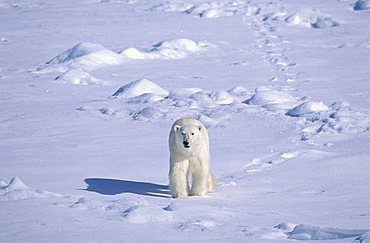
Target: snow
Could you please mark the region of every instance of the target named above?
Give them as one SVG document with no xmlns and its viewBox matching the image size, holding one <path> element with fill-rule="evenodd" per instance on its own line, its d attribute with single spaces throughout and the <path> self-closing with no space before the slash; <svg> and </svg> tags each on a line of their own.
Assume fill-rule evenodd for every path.
<svg viewBox="0 0 370 243">
<path fill-rule="evenodd" d="M 96 43 L 82 42 L 60 54 L 55 57 L 46 63 L 49 65 L 58 64 L 66 64 L 72 66 L 94 66 L 98 67 L 108 65 L 114 65 L 119 64 L 124 60 L 121 56 L 116 53 L 112 51 L 107 49 L 101 45 Z"/>
<path fill-rule="evenodd" d="M 120 54 L 128 58 L 135 59 L 179 59 L 184 58 L 191 54 L 198 53 L 206 49 L 210 44 L 205 42 L 200 42 L 185 38 L 180 38 L 178 39 L 166 40 L 158 43 L 154 45 L 150 48 L 146 50 L 141 51 L 133 47 L 123 50 Z"/>
<path fill-rule="evenodd" d="M 55 80 L 58 82 L 69 84 L 86 85 L 97 85 L 95 84 L 101 85 L 105 85 L 110 84 L 110 82 L 99 79 L 86 72 L 82 70 L 74 69 L 72 69 L 56 77 Z"/>
<path fill-rule="evenodd" d="M 180 0 L 24 1 L 0 0 L 0 219 L 0 242 L 295 242 L 302 240 L 320 242 L 369 242 L 370 98 L 369 75 L 370 57 L 369 0 L 347 0 L 307 1 L 279 0 L 266 1 L 220 0 L 204 1 Z M 168 189 L 168 133 L 173 122 L 180 117 L 195 117 L 205 124 L 210 135 L 211 171 L 217 182 L 217 191 L 202 197 L 191 197 L 185 200 L 171 199 Z"/>
<path fill-rule="evenodd" d="M 360 0 L 356 1 L 356 2 L 353 8 L 355 10 L 366 10 L 370 9 L 370 2 L 367 0 Z"/>
<path fill-rule="evenodd" d="M 142 79 L 140 80 L 134 81 L 127 84 L 118 89 L 112 96 L 115 97 L 119 97 L 130 98 L 135 97 L 146 94 L 153 94 L 159 96 L 165 97 L 168 96 L 169 92 L 159 86 L 151 81 L 146 79 Z"/>
<path fill-rule="evenodd" d="M 258 105 L 268 109 L 275 110 L 279 110 L 288 109 L 295 105 L 297 101 L 296 98 L 293 97 L 289 94 L 285 92 L 273 89 L 265 86 L 261 86 L 256 89 L 254 94 L 251 99 L 247 100 L 246 103 L 249 104 L 254 105 Z"/>
<path fill-rule="evenodd" d="M 328 111 L 329 109 L 329 107 L 322 102 L 305 102 L 292 109 L 287 112 L 287 115 L 291 116 L 296 117 L 304 116 L 309 114 L 322 112 L 324 111 Z"/>
<path fill-rule="evenodd" d="M 314 226 L 300 224 L 296 226 L 290 234 L 289 238 L 291 239 L 302 240 L 326 240 L 341 239 L 354 237 L 365 234 L 368 230 L 346 230 L 331 228 L 325 228 Z"/>
<path fill-rule="evenodd" d="M 39 192 L 32 190 L 21 181 L 18 177 L 13 177 L 7 185 L 7 180 L 1 179 L 0 180 L 2 185 L 3 185 L 0 189 L 0 202 L 9 201 L 14 201 L 33 198 L 38 197 L 42 197 L 44 193 Z"/>
<path fill-rule="evenodd" d="M 339 23 L 331 18 L 330 16 L 326 16 L 321 13 L 317 10 L 313 9 L 303 9 L 291 15 L 286 18 L 286 22 L 290 24 L 296 25 L 300 25 L 308 27 L 317 28 L 322 28 L 335 27 L 339 26 Z"/>
</svg>

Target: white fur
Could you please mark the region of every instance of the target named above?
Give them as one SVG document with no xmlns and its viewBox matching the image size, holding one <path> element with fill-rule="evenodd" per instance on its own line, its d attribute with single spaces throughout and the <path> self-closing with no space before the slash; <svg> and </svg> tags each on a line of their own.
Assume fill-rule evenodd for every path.
<svg viewBox="0 0 370 243">
<path fill-rule="evenodd" d="M 215 192 L 215 183 L 210 173 L 210 157 L 208 132 L 202 123 L 197 120 L 188 118 L 181 118 L 174 123 L 171 129 L 169 136 L 170 161 L 169 176 L 169 184 L 171 195 L 175 198 L 185 198 L 191 195 L 203 196 L 208 192 Z"/>
</svg>

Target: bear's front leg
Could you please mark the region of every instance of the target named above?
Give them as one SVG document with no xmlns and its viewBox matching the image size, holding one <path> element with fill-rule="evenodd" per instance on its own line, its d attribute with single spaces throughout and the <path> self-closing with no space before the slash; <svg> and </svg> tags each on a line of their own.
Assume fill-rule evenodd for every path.
<svg viewBox="0 0 370 243">
<path fill-rule="evenodd" d="M 170 183 L 169 184 L 170 190 L 172 197 L 177 198 L 187 198 L 189 194 L 189 190 L 187 174 L 189 163 L 188 159 L 183 161 L 174 162 L 172 160 L 170 164 L 169 179 Z"/>
<path fill-rule="evenodd" d="M 207 188 L 208 172 L 204 170 L 198 170 L 200 171 L 195 171 L 192 176 L 192 186 L 191 190 L 190 195 L 195 196 L 204 196 L 207 192 Z"/>
</svg>

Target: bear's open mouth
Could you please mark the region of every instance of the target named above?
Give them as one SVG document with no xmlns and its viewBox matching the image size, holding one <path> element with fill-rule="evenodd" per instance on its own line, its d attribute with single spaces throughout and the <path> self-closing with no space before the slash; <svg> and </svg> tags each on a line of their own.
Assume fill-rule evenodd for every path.
<svg viewBox="0 0 370 243">
<path fill-rule="evenodd" d="M 185 148 L 190 148 L 190 146 L 188 145 L 184 145 Z"/>
</svg>

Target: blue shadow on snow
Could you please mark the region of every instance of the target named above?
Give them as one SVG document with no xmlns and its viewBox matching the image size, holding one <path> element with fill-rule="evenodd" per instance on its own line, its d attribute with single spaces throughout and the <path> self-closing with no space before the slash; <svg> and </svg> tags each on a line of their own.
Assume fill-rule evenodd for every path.
<svg viewBox="0 0 370 243">
<path fill-rule="evenodd" d="M 167 185 L 163 185 L 145 182 L 132 181 L 124 180 L 113 179 L 101 178 L 87 178 L 84 180 L 88 187 L 84 190 L 98 193 L 104 195 L 115 195 L 123 193 L 131 193 L 139 195 L 170 198 L 169 190 Z"/>
</svg>

